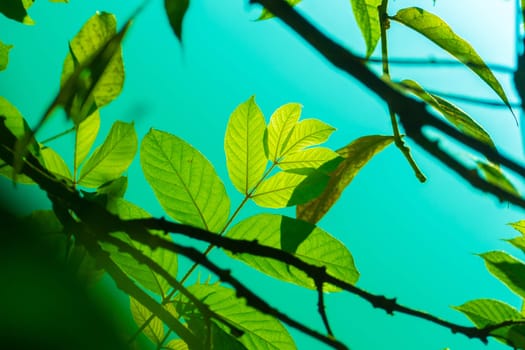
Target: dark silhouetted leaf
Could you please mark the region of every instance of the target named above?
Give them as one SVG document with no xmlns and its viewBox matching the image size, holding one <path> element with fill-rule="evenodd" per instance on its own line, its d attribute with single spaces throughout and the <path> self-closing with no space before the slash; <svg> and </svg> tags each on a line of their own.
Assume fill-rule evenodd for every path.
<svg viewBox="0 0 525 350">
<path fill-rule="evenodd" d="M 393 142 L 394 138 L 390 136 L 383 136 L 373 135 L 359 138 L 343 148 L 337 151 L 340 156 L 345 158 L 334 171 L 330 173 L 330 180 L 323 193 L 312 201 L 303 205 L 297 205 L 296 214 L 298 218 L 315 224 L 323 217 L 339 198 L 344 190 L 351 182 L 356 175 L 367 163 L 374 155 L 378 153 L 391 143 Z"/>
<path fill-rule="evenodd" d="M 339 241 L 321 229 L 307 222 L 279 215 L 265 214 L 260 214 L 242 221 L 229 230 L 227 236 L 235 239 L 254 240 L 263 245 L 281 249 L 294 255 L 305 262 L 318 266 L 325 266 L 328 273 L 344 281 L 352 284 L 357 281 L 359 274 L 354 264 L 352 256 L 346 247 Z M 312 289 L 316 288 L 314 282 L 304 272 L 276 260 L 244 254 L 229 254 L 234 258 L 241 260 L 260 271 L 279 279 Z M 325 284 L 324 291 L 339 291 L 337 287 Z"/>
<path fill-rule="evenodd" d="M 172 29 L 179 41 L 182 41 L 182 26 L 184 17 L 189 6 L 189 0 L 164 0 L 164 5 L 166 13 L 168 17 L 169 22 Z"/>
<path fill-rule="evenodd" d="M 27 9 L 33 4 L 34 0 L 2 0 L 0 3 L 0 12 L 8 18 L 15 20 L 24 24 L 30 25 L 34 24 L 33 20 L 29 16 L 27 13 Z"/>
</svg>

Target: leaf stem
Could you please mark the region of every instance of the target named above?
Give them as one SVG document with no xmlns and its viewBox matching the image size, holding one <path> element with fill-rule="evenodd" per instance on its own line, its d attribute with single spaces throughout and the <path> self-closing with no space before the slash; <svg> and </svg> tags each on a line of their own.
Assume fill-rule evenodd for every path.
<svg viewBox="0 0 525 350">
<path fill-rule="evenodd" d="M 398 124 L 395 113 L 390 102 L 387 100 L 388 110 L 394 135 L 395 144 L 407 160 L 414 172 L 417 179 L 423 183 L 426 181 L 426 177 L 420 169 L 411 154 L 410 148 L 404 142 L 403 137 L 400 133 Z M 381 54 L 383 78 L 390 79 L 389 63 L 388 58 L 387 31 L 390 25 L 387 12 L 388 0 L 383 0 L 378 9 L 380 21 L 381 39 Z"/>
<path fill-rule="evenodd" d="M 59 133 L 44 140 L 39 143 L 44 144 L 45 144 L 55 140 L 68 134 L 76 130 L 76 127 L 72 127 L 72 128 L 66 130 Z"/>
</svg>

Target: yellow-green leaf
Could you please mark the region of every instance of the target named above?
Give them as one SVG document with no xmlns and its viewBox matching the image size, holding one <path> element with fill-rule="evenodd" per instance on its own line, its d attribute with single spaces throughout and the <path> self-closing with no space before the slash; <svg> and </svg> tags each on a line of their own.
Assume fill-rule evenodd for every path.
<svg viewBox="0 0 525 350">
<path fill-rule="evenodd" d="M 405 80 L 400 83 L 406 89 L 407 89 L 436 109 L 451 123 L 460 131 L 485 143 L 495 148 L 494 142 L 486 131 L 474 120 L 466 113 L 458 107 L 446 100 L 436 95 L 431 94 L 427 92 L 417 83 L 411 80 Z"/>
<path fill-rule="evenodd" d="M 50 147 L 46 147 L 41 150 L 41 154 L 47 169 L 48 170 L 53 173 L 68 180 L 72 180 L 72 175 L 67 165 L 62 157 Z"/>
<path fill-rule="evenodd" d="M 87 21 L 70 43 L 70 50 L 64 61 L 61 83 L 62 88 L 79 66 L 87 63 L 105 47 L 117 34 L 115 16 L 111 14 L 103 12 L 98 12 Z M 124 69 L 120 45 L 108 58 L 108 62 L 103 62 L 105 66 L 89 68 L 85 74 L 80 76 L 79 82 L 83 80 L 83 84 L 80 84 L 76 87 L 84 94 L 78 94 L 83 98 L 92 96 L 96 108 L 102 107 L 116 98 L 120 93 L 122 89 L 124 81 Z M 80 111 L 73 111 L 81 114 L 77 116 L 73 113 L 73 119 L 77 124 L 86 117 L 81 109 Z M 76 108 L 87 108 L 82 105 L 87 102 L 82 100 L 76 102 L 80 105 Z M 94 76 L 94 70 L 100 70 L 98 76 Z M 88 105 L 87 109 L 92 107 Z M 94 88 L 91 84 L 95 84 Z M 90 96 L 83 96 L 86 94 Z"/>
<path fill-rule="evenodd" d="M 255 193 L 251 198 L 260 206 L 270 208 L 283 208 L 287 206 L 292 196 L 294 191 L 297 187 L 307 176 L 288 172 L 280 172 L 265 180 L 258 188 Z"/>
<path fill-rule="evenodd" d="M 13 45 L 4 44 L 4 43 L 0 41 L 0 71 L 5 70 L 7 67 L 9 59 L 9 52 L 12 47 L 13 49 Z"/>
<path fill-rule="evenodd" d="M 469 43 L 455 33 L 449 25 L 439 17 L 423 9 L 415 7 L 401 9 L 393 18 L 395 20 L 415 30 L 448 52 L 457 59 L 468 67 L 474 72 L 493 89 L 506 105 L 511 108 L 507 97 L 502 87 L 492 72 L 475 50 Z"/>
<path fill-rule="evenodd" d="M 300 117 L 302 106 L 296 103 L 289 103 L 277 108 L 271 116 L 267 131 L 267 152 L 269 160 L 274 161 L 281 157 L 283 149 L 285 146 L 291 133 Z"/>
<path fill-rule="evenodd" d="M 184 17 L 189 6 L 189 0 L 164 0 L 164 5 L 167 16 L 171 27 L 173 31 L 179 40 L 180 42 L 182 39 L 182 26 Z"/>
<path fill-rule="evenodd" d="M 174 339 L 170 341 L 167 344 L 162 347 L 162 349 L 171 350 L 190 350 L 187 344 L 181 339 Z"/>
<path fill-rule="evenodd" d="M 493 251 L 479 255 L 484 259 L 486 267 L 490 273 L 503 283 L 511 290 L 522 298 L 525 298 L 525 264 L 521 261 L 506 253 L 501 251 Z"/>
<path fill-rule="evenodd" d="M 147 181 L 153 189 L 156 196 L 166 213 L 178 221 L 214 232 L 220 232 L 229 216 L 230 202 L 223 184 L 212 165 L 199 151 L 183 140 L 166 132 L 151 129 L 142 141 L 140 158 L 143 171 Z"/>
<path fill-rule="evenodd" d="M 158 345 L 162 343 L 164 336 L 164 326 L 161 320 L 157 317 L 153 317 L 153 318 L 143 330 L 142 332 L 155 344 Z M 130 307 L 133 318 L 138 326 L 140 327 L 146 323 L 152 315 L 151 311 L 145 307 L 139 302 L 130 296 Z"/>
<path fill-rule="evenodd" d="M 296 124 L 282 150 L 281 155 L 284 156 L 293 154 L 302 150 L 307 147 L 318 145 L 326 141 L 335 130 L 333 127 L 317 119 L 306 119 Z"/>
<path fill-rule="evenodd" d="M 231 238 L 251 241 L 256 240 L 259 244 L 283 250 L 294 255 L 305 262 L 318 266 L 325 266 L 328 273 L 348 283 L 355 283 L 359 277 L 359 273 L 356 268 L 351 254 L 343 244 L 326 232 L 312 224 L 285 216 L 269 214 L 260 214 L 242 221 L 233 227 L 226 235 Z M 303 272 L 273 259 L 259 257 L 247 254 L 231 254 L 229 255 L 244 262 L 260 271 L 273 277 L 312 289 L 316 289 L 315 282 Z M 339 291 L 337 287 L 330 285 L 324 285 L 324 291 Z"/>
<path fill-rule="evenodd" d="M 264 7 L 258 19 L 259 20 L 264 20 L 269 19 L 274 17 L 274 15 L 265 8 Z M 300 3 L 303 0 L 285 0 L 286 2 L 292 6 L 294 6 Z"/>
<path fill-rule="evenodd" d="M 253 96 L 245 102 L 239 105 L 231 115 L 227 126 L 224 144 L 226 156 L 226 162 L 230 178 L 235 187 L 243 194 L 247 194 L 261 179 L 266 168 L 267 162 L 263 142 L 266 126 L 263 114 L 257 105 Z"/>
<path fill-rule="evenodd" d="M 94 188 L 119 177 L 130 165 L 135 155 L 138 143 L 136 134 L 133 123 L 128 123 L 117 121 L 113 125 L 107 137 L 102 145 L 96 149 L 90 158 L 85 163 L 81 169 L 77 184 L 88 187 Z"/>
<path fill-rule="evenodd" d="M 368 58 L 374 51 L 381 34 L 380 21 L 378 7 L 381 3 L 381 0 L 351 0 L 351 3 L 355 19 L 359 27 L 366 44 L 366 57 Z"/>
<path fill-rule="evenodd" d="M 97 110 L 80 123 L 77 127 L 75 139 L 75 158 L 74 160 L 75 168 L 78 168 L 88 154 L 95 140 L 99 130 L 100 126 L 100 115 L 98 110 Z"/>
<path fill-rule="evenodd" d="M 490 183 L 514 195 L 519 196 L 519 192 L 516 188 L 505 175 L 501 169 L 501 168 L 497 166 L 492 163 L 479 160 L 476 163 L 482 174 L 485 179 Z"/>
<path fill-rule="evenodd" d="M 284 157 L 278 164 L 279 167 L 284 170 L 294 170 L 299 169 L 312 168 L 316 169 L 329 161 L 330 161 L 340 156 L 337 153 L 327 148 L 321 147 L 317 147 L 304 150 Z"/>
<path fill-rule="evenodd" d="M 391 143 L 395 138 L 388 136 L 371 135 L 359 138 L 340 150 L 338 150 L 338 154 L 345 159 L 338 165 L 337 169 L 331 172 L 329 182 L 322 194 L 313 200 L 303 205 L 297 206 L 296 212 L 297 218 L 310 222 L 315 224 L 323 217 L 339 198 L 344 190 L 351 182 L 360 170 L 378 153 Z"/>
</svg>

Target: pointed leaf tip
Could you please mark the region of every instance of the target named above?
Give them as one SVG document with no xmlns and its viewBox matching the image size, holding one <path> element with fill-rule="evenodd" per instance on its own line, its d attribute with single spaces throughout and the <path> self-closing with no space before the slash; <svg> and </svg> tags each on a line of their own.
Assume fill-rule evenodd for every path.
<svg viewBox="0 0 525 350">
<path fill-rule="evenodd" d="M 189 0 L 164 0 L 164 5 L 167 17 L 170 25 L 172 29 L 178 40 L 182 42 L 182 27 L 184 18 L 186 13 L 189 6 Z"/>
</svg>

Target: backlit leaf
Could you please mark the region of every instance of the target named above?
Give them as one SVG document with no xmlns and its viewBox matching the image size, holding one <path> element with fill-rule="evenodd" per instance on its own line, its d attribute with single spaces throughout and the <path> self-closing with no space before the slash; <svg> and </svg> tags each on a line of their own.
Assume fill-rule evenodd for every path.
<svg viewBox="0 0 525 350">
<path fill-rule="evenodd" d="M 34 0 L 5 0 L 0 2 L 0 12 L 8 18 L 9 18 L 27 25 L 31 25 L 35 22 L 28 16 L 27 9 L 33 4 Z"/>
<path fill-rule="evenodd" d="M 281 157 L 283 149 L 284 148 L 293 129 L 296 125 L 301 113 L 302 105 L 295 103 L 289 103 L 277 108 L 271 116 L 267 131 L 267 151 L 269 160 L 274 161 Z"/>
<path fill-rule="evenodd" d="M 338 154 L 345 159 L 340 163 L 336 170 L 330 173 L 330 180 L 323 193 L 313 200 L 303 205 L 297 206 L 296 212 L 297 218 L 310 222 L 315 224 L 323 217 L 339 198 L 344 190 L 351 182 L 357 174 L 373 157 L 391 143 L 393 142 L 394 138 L 390 136 L 385 136 L 373 135 L 359 138 L 340 150 L 338 150 Z"/>
<path fill-rule="evenodd" d="M 117 33 L 115 16 L 111 14 L 103 12 L 98 12 L 87 21 L 70 43 L 70 49 L 65 59 L 61 79 L 61 85 L 63 88 L 68 80 L 79 66 L 87 63 L 107 45 L 109 41 L 116 37 Z M 85 103 L 82 99 L 91 96 L 93 97 L 93 102 L 97 108 L 102 107 L 116 98 L 120 93 L 122 89 L 124 81 L 124 69 L 120 42 L 117 42 L 118 48 L 111 52 L 108 51 L 109 56 L 107 62 L 94 62 L 96 64 L 79 77 L 80 80 L 85 79 L 83 85 L 78 85 L 77 89 L 82 90 L 82 94 L 79 94 L 81 101 L 76 101 L 81 105 Z M 86 115 L 81 111 L 76 111 L 82 114 L 78 116 L 72 115 L 73 119 L 77 124 L 84 119 Z M 93 108 L 89 105 L 81 108 Z M 95 84 L 94 88 L 91 84 Z"/>
<path fill-rule="evenodd" d="M 78 125 L 77 128 L 75 140 L 75 159 L 74 163 L 76 168 L 84 161 L 90 150 L 95 140 L 99 130 L 100 126 L 100 115 L 98 109 L 94 113 L 89 116 Z"/>
<path fill-rule="evenodd" d="M 525 320 L 518 310 L 500 301 L 488 299 L 478 299 L 466 303 L 460 306 L 453 308 L 465 314 L 479 329 L 487 326 L 496 325 L 506 321 L 521 321 Z M 525 325 L 517 325 L 499 328 L 491 332 L 497 339 L 517 348 L 523 348 L 525 345 Z"/>
<path fill-rule="evenodd" d="M 5 70 L 8 64 L 9 58 L 9 52 L 12 47 L 13 49 L 13 45 L 4 44 L 4 43 L 0 41 L 0 71 Z"/>
<path fill-rule="evenodd" d="M 214 232 L 220 232 L 229 216 L 230 201 L 223 184 L 210 162 L 195 148 L 180 138 L 165 132 L 151 129 L 145 137 L 141 146 L 141 164 L 145 176 L 161 205 L 168 215 L 181 222 L 187 224 Z"/>
<path fill-rule="evenodd" d="M 284 170 L 289 170 L 311 168 L 317 169 L 318 168 L 327 162 L 339 157 L 337 153 L 327 148 L 319 147 L 315 147 L 317 148 L 312 148 L 301 151 L 284 157 L 278 164 L 279 167 Z"/>
<path fill-rule="evenodd" d="M 155 344 L 157 345 L 162 343 L 164 336 L 164 326 L 161 320 L 157 317 L 153 317 L 153 318 L 143 330 L 142 332 Z M 130 307 L 133 318 L 138 326 L 141 327 L 153 315 L 150 310 L 145 307 L 139 302 L 130 296 Z"/>
<path fill-rule="evenodd" d="M 164 0 L 164 5 L 167 16 L 171 27 L 173 31 L 179 40 L 180 42 L 182 39 L 182 26 L 184 17 L 189 6 L 189 0 Z"/>
<path fill-rule="evenodd" d="M 294 255 L 304 261 L 317 266 L 325 266 L 328 273 L 348 283 L 355 283 L 359 277 L 359 273 L 356 268 L 351 254 L 342 243 L 321 229 L 307 222 L 279 215 L 267 214 L 260 214 L 242 221 L 229 230 L 227 236 L 234 239 L 255 240 L 260 244 L 271 247 L 281 249 Z M 301 271 L 276 260 L 244 254 L 229 254 L 234 258 L 241 260 L 260 271 L 279 279 L 312 289 L 316 288 L 313 280 Z M 338 291 L 337 287 L 330 285 L 324 285 L 324 291 Z"/>
<path fill-rule="evenodd" d="M 259 16 L 258 20 L 264 20 L 269 19 L 274 17 L 274 15 L 270 12 L 264 8 L 263 9 L 260 16 Z M 286 2 L 292 6 L 294 6 L 301 2 L 303 0 L 285 0 Z"/>
<path fill-rule="evenodd" d="M 111 197 L 122 198 L 127 190 L 128 182 L 127 177 L 121 175 L 121 177 L 106 183 L 97 188 L 97 194 L 103 194 Z"/>
<path fill-rule="evenodd" d="M 524 237 L 525 235 L 525 220 L 523 220 L 516 222 L 508 224 L 522 234 Z"/>
<path fill-rule="evenodd" d="M 96 149 L 90 158 L 85 163 L 81 169 L 78 181 L 80 185 L 93 188 L 101 185 L 111 180 L 118 178 L 130 165 L 135 155 L 137 148 L 137 137 L 133 123 L 128 123 L 117 121 L 113 125 L 107 137 L 102 145 Z"/>
<path fill-rule="evenodd" d="M 181 339 L 174 339 L 170 341 L 167 344 L 162 347 L 162 349 L 171 350 L 190 350 L 187 344 Z"/>
<path fill-rule="evenodd" d="M 418 84 L 414 81 L 410 80 L 405 80 L 401 82 L 402 86 L 419 97 L 437 110 L 451 123 L 460 131 L 485 143 L 495 148 L 494 142 L 486 131 L 474 120 L 466 113 L 458 107 L 438 96 L 428 93 Z"/>
<path fill-rule="evenodd" d="M 521 261 L 504 252 L 498 251 L 494 251 L 486 253 L 480 255 L 484 260 L 487 268 L 489 272 L 502 282 L 510 289 L 522 298 L 525 298 L 525 264 Z"/>
<path fill-rule="evenodd" d="M 373 53 L 381 35 L 381 31 L 378 7 L 381 3 L 381 0 L 351 0 L 351 3 L 355 19 L 359 27 L 366 44 L 366 56 L 367 58 Z"/>
<path fill-rule="evenodd" d="M 255 193 L 251 198 L 260 206 L 270 208 L 283 208 L 292 204 L 288 204 L 292 196 L 294 191 L 301 182 L 306 179 L 306 175 L 302 175 L 286 172 L 279 172 L 261 183 L 258 187 Z"/>
<path fill-rule="evenodd" d="M 243 333 L 238 339 L 243 344 L 249 349 L 282 350 L 294 350 L 296 347 L 292 338 L 284 326 L 276 319 L 260 312 L 247 305 L 244 299 L 237 298 L 234 290 L 223 287 L 217 284 L 212 285 L 204 284 L 198 284 L 188 287 L 188 290 L 197 298 L 209 306 L 211 310 L 218 314 L 225 320 Z M 191 319 L 192 315 L 195 313 L 195 309 L 186 309 L 185 312 L 179 311 L 183 317 Z"/>
<path fill-rule="evenodd" d="M 266 127 L 264 117 L 253 96 L 245 102 L 239 105 L 234 111 L 231 116 L 227 126 L 225 138 L 225 145 L 226 161 L 229 175 L 234 185 L 241 193 L 246 194 L 259 182 L 263 175 L 268 162 L 265 155 L 263 139 Z"/>
<path fill-rule="evenodd" d="M 128 254 L 118 250 L 118 248 L 110 244 L 104 243 L 102 245 L 103 249 L 110 253 L 111 259 L 130 276 L 144 287 L 158 295 L 165 296 L 170 287 L 169 283 L 162 277 L 154 272 L 147 266 L 138 262 Z M 158 248 L 153 250 L 148 246 L 135 241 L 131 240 L 128 235 L 122 232 L 112 233 L 112 235 L 125 243 L 139 250 L 145 255 L 157 263 L 172 276 L 176 277 L 178 268 L 177 259 L 177 255 L 164 249 Z M 117 215 L 122 219 L 126 220 L 152 217 L 145 210 L 132 203 L 120 198 L 111 198 L 108 203 L 107 209 L 112 213 Z M 151 231 L 152 234 L 158 235 L 169 241 L 171 240 L 170 235 L 164 235 L 160 232 L 155 231 Z"/>
<path fill-rule="evenodd" d="M 488 182 L 501 188 L 519 197 L 519 193 L 512 183 L 507 178 L 501 169 L 497 166 L 489 162 L 486 162 L 479 160 L 476 163 L 481 172 L 483 176 Z"/>
<path fill-rule="evenodd" d="M 63 158 L 50 147 L 46 147 L 41 150 L 41 154 L 45 164 L 46 168 L 51 172 L 59 176 L 72 181 L 72 175 L 68 167 Z"/>
<path fill-rule="evenodd" d="M 401 9 L 393 18 L 395 20 L 415 30 L 448 52 L 457 59 L 468 67 L 490 86 L 510 109 L 509 101 L 502 87 L 492 72 L 475 50 L 469 43 L 455 33 L 446 22 L 439 17 L 420 8 L 414 7 Z"/>
<path fill-rule="evenodd" d="M 306 119 L 296 124 L 291 133 L 288 140 L 284 146 L 281 154 L 282 156 L 289 155 L 300 151 L 307 147 L 318 145 L 326 141 L 335 130 L 336 129 L 318 119 Z"/>
</svg>

